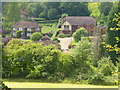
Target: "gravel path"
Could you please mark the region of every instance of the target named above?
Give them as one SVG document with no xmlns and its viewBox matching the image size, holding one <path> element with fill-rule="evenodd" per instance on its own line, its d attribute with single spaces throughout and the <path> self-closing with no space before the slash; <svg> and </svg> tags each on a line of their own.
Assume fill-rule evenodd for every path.
<svg viewBox="0 0 120 90">
<path fill-rule="evenodd" d="M 73 41 L 73 37 L 66 37 L 64 38 L 58 38 L 60 41 L 61 49 L 65 49 L 63 50 L 68 49 L 68 45 Z"/>
</svg>

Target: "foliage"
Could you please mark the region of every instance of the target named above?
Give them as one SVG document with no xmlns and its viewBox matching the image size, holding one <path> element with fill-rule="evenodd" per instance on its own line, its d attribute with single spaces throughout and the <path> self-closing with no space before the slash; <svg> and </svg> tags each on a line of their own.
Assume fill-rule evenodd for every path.
<svg viewBox="0 0 120 90">
<path fill-rule="evenodd" d="M 42 34 L 38 32 L 33 33 L 30 37 L 30 39 L 34 41 L 38 41 L 42 38 Z"/>
<path fill-rule="evenodd" d="M 91 64 L 89 56 L 92 55 L 91 52 L 91 41 L 90 43 L 87 37 L 84 37 L 80 40 L 82 41 L 79 41 L 77 45 L 72 49 L 72 55 L 74 59 L 74 64 L 76 68 L 76 72 L 79 73 L 77 72 L 83 73 L 87 73 L 88 69 L 90 69 L 90 64 Z"/>
<path fill-rule="evenodd" d="M 56 37 L 55 36 L 52 40 L 58 43 L 60 43 L 60 40 Z"/>
<path fill-rule="evenodd" d="M 106 58 L 103 57 L 102 59 L 98 61 L 98 67 L 97 67 L 99 71 L 100 72 L 105 76 L 109 76 L 107 75 L 111 76 L 113 74 L 111 73 L 116 73 L 117 72 L 117 68 L 112 62 L 110 59 L 110 57 Z"/>
<path fill-rule="evenodd" d="M 56 9 L 52 8 L 48 11 L 48 18 L 51 19 L 56 19 L 58 15 L 58 11 Z"/>
<path fill-rule="evenodd" d="M 21 32 L 23 31 L 16 31 L 16 38 L 20 38 L 21 36 Z"/>
<path fill-rule="evenodd" d="M 88 36 L 88 32 L 85 28 L 81 28 L 77 30 L 76 31 L 73 35 L 74 40 L 77 42 L 81 40 L 81 37 L 85 37 Z"/>
<path fill-rule="evenodd" d="M 108 15 L 113 5 L 113 3 L 111 2 L 101 2 L 99 8 L 101 13 L 103 13 L 106 17 Z"/>
<path fill-rule="evenodd" d="M 116 37 L 119 37 L 120 33 L 120 30 L 118 29 L 119 27 L 119 22 L 118 24 L 119 19 L 118 21 L 113 21 L 115 18 L 119 18 L 119 14 L 118 17 L 116 17 L 115 12 L 116 14 L 120 12 L 119 7 L 120 7 L 119 3 L 115 3 L 112 8 L 112 9 L 109 14 L 108 22 L 108 26 L 106 40 L 106 44 L 107 44 L 112 47 L 116 46 Z M 109 54 L 111 58 L 114 63 L 116 63 L 117 59 L 116 57 L 118 56 L 115 51 L 111 50 L 112 51 L 108 51 L 108 56 Z M 115 50 L 119 50 L 120 45 L 118 41 L 118 45 L 117 48 L 119 48 Z"/>
<path fill-rule="evenodd" d="M 59 36 L 57 37 L 61 38 L 64 38 L 66 36 L 62 33 L 61 33 L 57 35 Z"/>
<path fill-rule="evenodd" d="M 22 41 L 17 39 L 13 39 L 4 47 L 3 52 L 3 72 L 3 77 L 14 77 L 33 78 L 40 78 L 47 77 L 54 74 L 57 68 L 56 67 L 58 66 L 56 66 L 58 62 L 58 56 L 60 52 L 54 45 L 43 46 L 41 43 L 37 43 L 29 42 L 25 43 Z M 22 77 L 21 75 L 22 73 Z"/>
</svg>

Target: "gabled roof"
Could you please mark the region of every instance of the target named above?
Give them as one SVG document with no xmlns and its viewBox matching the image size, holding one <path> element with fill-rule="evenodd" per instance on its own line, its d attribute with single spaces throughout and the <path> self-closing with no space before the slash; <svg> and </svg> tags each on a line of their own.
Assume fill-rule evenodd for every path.
<svg viewBox="0 0 120 90">
<path fill-rule="evenodd" d="M 17 28 L 37 28 L 41 27 L 41 26 L 37 24 L 38 23 L 31 21 L 33 22 L 27 21 L 18 21 L 17 23 L 16 21 L 12 27 Z"/>
<path fill-rule="evenodd" d="M 70 23 L 72 25 L 84 25 L 85 24 L 90 25 L 91 24 L 96 25 L 96 21 L 93 17 L 87 16 L 68 16 L 66 17 L 62 20 L 62 24 L 66 21 Z"/>
<path fill-rule="evenodd" d="M 46 35 L 42 37 L 41 40 L 42 41 L 46 41 L 50 40 L 50 37 Z"/>
</svg>

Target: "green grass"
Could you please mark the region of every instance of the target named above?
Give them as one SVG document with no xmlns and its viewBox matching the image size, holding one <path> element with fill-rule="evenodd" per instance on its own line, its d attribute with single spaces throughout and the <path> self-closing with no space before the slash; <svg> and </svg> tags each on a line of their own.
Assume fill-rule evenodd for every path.
<svg viewBox="0 0 120 90">
<path fill-rule="evenodd" d="M 55 27 L 43 26 L 42 29 L 42 33 L 47 33 L 51 31 L 57 31 L 57 28 Z"/>
<path fill-rule="evenodd" d="M 117 88 L 117 86 L 102 86 L 98 85 L 100 86 L 95 85 L 91 85 L 77 84 L 61 83 L 48 83 L 34 82 L 4 82 L 5 84 L 6 85 L 11 88 Z"/>
<path fill-rule="evenodd" d="M 11 88 L 118 88 L 118 86 L 108 86 L 96 85 L 82 84 L 78 84 L 64 83 L 51 83 L 43 82 L 39 79 L 34 80 L 36 79 L 3 79 L 3 80 L 5 84 L 6 85 Z"/>
</svg>

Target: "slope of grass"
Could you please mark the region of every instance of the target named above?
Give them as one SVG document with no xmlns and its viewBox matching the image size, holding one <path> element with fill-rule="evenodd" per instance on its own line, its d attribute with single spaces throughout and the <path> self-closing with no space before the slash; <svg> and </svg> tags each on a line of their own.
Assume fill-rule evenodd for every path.
<svg viewBox="0 0 120 90">
<path fill-rule="evenodd" d="M 55 27 L 43 26 L 42 29 L 42 33 L 47 33 L 51 31 L 57 31 L 57 28 Z"/>
</svg>

